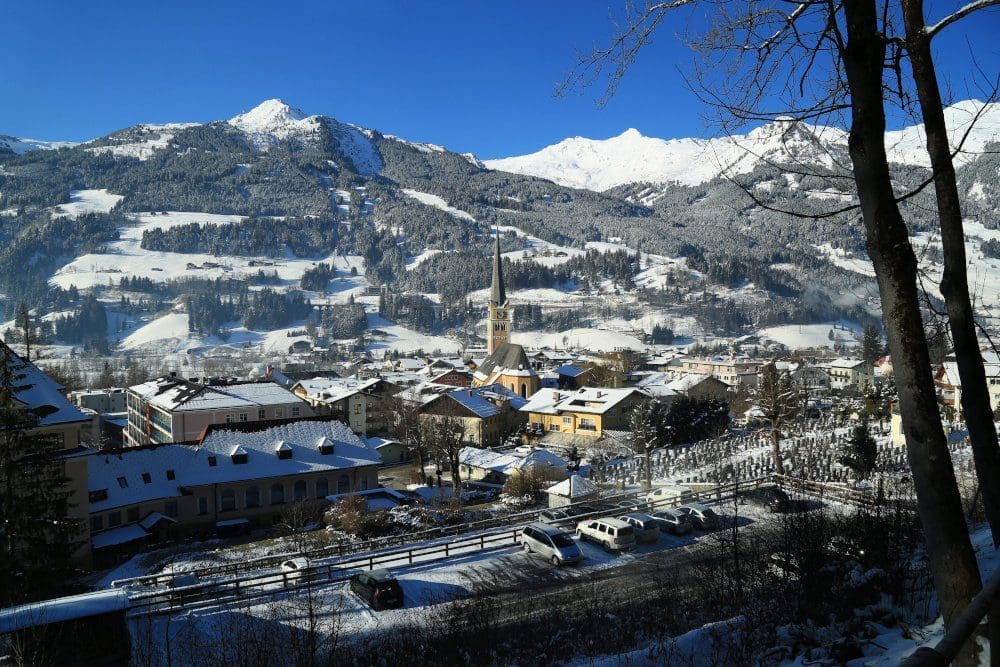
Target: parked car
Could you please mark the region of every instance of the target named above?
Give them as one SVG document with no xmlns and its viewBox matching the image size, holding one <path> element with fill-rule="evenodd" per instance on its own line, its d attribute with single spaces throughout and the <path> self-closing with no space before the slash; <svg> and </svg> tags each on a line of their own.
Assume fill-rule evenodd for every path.
<svg viewBox="0 0 1000 667">
<path fill-rule="evenodd" d="M 306 575 L 310 564 L 309 558 L 304 557 L 298 557 L 281 562 L 280 568 L 286 581 L 301 578 Z"/>
<path fill-rule="evenodd" d="M 572 518 L 579 520 L 593 518 L 599 515 L 602 511 L 597 505 L 586 503 L 576 504 L 566 507 L 564 511 Z"/>
<path fill-rule="evenodd" d="M 677 508 L 679 512 L 683 513 L 690 520 L 694 527 L 703 530 L 711 530 L 717 528 L 719 523 L 717 514 L 710 508 L 700 503 L 692 503 L 687 505 L 683 505 Z"/>
<path fill-rule="evenodd" d="M 555 566 L 578 563 L 584 555 L 570 534 L 552 525 L 540 522 L 528 525 L 522 530 L 521 539 L 522 545 L 526 554 L 536 553 L 543 556 Z"/>
<path fill-rule="evenodd" d="M 689 488 L 679 485 L 666 485 L 649 492 L 646 496 L 646 502 L 654 508 L 662 508 L 676 502 L 686 503 L 694 499 L 694 492 Z"/>
<path fill-rule="evenodd" d="M 784 512 L 789 510 L 791 506 L 791 502 L 787 493 L 778 487 L 761 487 L 742 494 L 745 501 L 751 504 L 765 508 L 772 512 Z"/>
<path fill-rule="evenodd" d="M 635 531 L 637 543 L 655 543 L 659 541 L 660 531 L 657 521 L 650 515 L 638 512 L 634 512 L 618 517 L 620 520 L 632 526 Z"/>
<path fill-rule="evenodd" d="M 675 535 L 683 535 L 691 532 L 693 528 L 692 524 L 686 515 L 676 510 L 668 509 L 651 513 L 656 521 L 662 532 L 668 531 Z"/>
<path fill-rule="evenodd" d="M 582 522 L 577 525 L 576 534 L 578 538 L 592 541 L 602 545 L 605 550 L 612 551 L 622 551 L 629 550 L 635 545 L 636 539 L 634 527 L 618 519 L 610 518 L 601 518 Z"/>
<path fill-rule="evenodd" d="M 564 511 L 555 509 L 547 509 L 539 512 L 539 517 L 544 523 L 566 525 L 572 522 L 572 517 Z"/>
<path fill-rule="evenodd" d="M 381 569 L 356 574 L 351 577 L 349 583 L 350 589 L 369 605 L 374 610 L 379 610 L 402 607 L 404 602 L 403 591 L 398 581 L 387 570 Z"/>
</svg>

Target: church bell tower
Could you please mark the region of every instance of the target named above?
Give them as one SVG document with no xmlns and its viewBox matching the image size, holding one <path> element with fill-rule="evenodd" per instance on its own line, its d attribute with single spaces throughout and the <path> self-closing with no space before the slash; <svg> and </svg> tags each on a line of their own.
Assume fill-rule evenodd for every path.
<svg viewBox="0 0 1000 667">
<path fill-rule="evenodd" d="M 496 236 L 493 266 L 491 297 L 488 304 L 489 314 L 487 337 L 487 348 L 488 354 L 492 354 L 497 348 L 506 343 L 510 343 L 511 323 L 511 317 L 503 280 L 499 233 Z"/>
</svg>

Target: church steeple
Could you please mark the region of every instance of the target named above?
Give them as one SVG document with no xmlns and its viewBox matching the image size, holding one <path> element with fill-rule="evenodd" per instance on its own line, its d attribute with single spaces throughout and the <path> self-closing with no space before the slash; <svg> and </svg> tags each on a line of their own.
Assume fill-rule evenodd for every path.
<svg viewBox="0 0 1000 667">
<path fill-rule="evenodd" d="M 496 236 L 493 266 L 491 300 L 497 306 L 505 305 L 507 301 L 503 279 L 500 245 L 499 232 Z"/>
<path fill-rule="evenodd" d="M 503 279 L 499 234 L 497 230 L 494 252 L 491 297 L 488 304 L 489 316 L 487 336 L 487 350 L 490 355 L 500 346 L 510 342 L 510 335 L 511 321 Z"/>
</svg>

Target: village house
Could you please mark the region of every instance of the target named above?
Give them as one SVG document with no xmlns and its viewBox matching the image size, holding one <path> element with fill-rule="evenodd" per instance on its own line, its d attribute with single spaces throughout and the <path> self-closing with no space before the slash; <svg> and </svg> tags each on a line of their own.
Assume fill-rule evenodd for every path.
<svg viewBox="0 0 1000 667">
<path fill-rule="evenodd" d="M 873 365 L 861 359 L 851 358 L 838 358 L 824 364 L 817 364 L 830 376 L 830 388 L 843 390 L 847 389 L 862 392 L 874 384 L 874 369 Z"/>
<path fill-rule="evenodd" d="M 671 361 L 668 368 L 672 371 L 687 374 L 705 374 L 713 376 L 730 386 L 751 389 L 756 388 L 758 384 L 759 372 L 764 363 L 747 357 L 721 356 L 708 358 L 678 357 Z"/>
<path fill-rule="evenodd" d="M 463 389 L 449 388 L 421 404 L 416 410 L 422 425 L 447 419 L 460 421 L 463 428 L 462 442 L 474 445 L 489 446 L 499 445 L 509 435 L 525 422 L 525 415 L 518 410 L 526 401 L 500 385 Z"/>
<path fill-rule="evenodd" d="M 509 477 L 520 474 L 529 473 L 535 474 L 546 480 L 558 481 L 566 478 L 568 462 L 563 458 L 545 449 L 535 449 L 525 452 L 514 451 L 506 452 L 499 452 L 473 447 L 465 447 L 459 453 L 459 460 L 463 480 L 478 481 L 500 485 L 504 484 Z"/>
<path fill-rule="evenodd" d="M 209 425 L 226 423 L 242 423 L 314 416 L 313 408 L 302 399 L 277 384 L 270 382 L 248 382 L 205 384 L 171 375 L 127 388 L 128 425 L 124 435 L 126 446 L 190 442 L 196 441 Z"/>
<path fill-rule="evenodd" d="M 964 420 L 964 411 L 961 404 L 963 387 L 954 355 L 950 355 L 936 369 L 934 379 L 940 403 L 949 411 L 952 418 L 958 420 Z M 995 412 L 1000 406 L 1000 355 L 990 352 L 983 352 L 984 368 L 991 407 Z"/>
<path fill-rule="evenodd" d="M 582 388 L 573 392 L 545 389 L 535 393 L 520 409 L 527 414 L 529 428 L 543 432 L 554 432 L 586 436 L 590 438 L 600 438 L 605 430 L 618 430 L 627 428 L 632 410 L 649 396 L 636 387 L 622 389 L 606 388 Z"/>
<path fill-rule="evenodd" d="M 362 380 L 351 378 L 313 378 L 298 381 L 291 389 L 292 393 L 307 402 L 318 415 L 329 415 L 347 423 L 354 432 L 363 436 L 387 433 L 392 427 L 393 398 L 402 388 L 381 378 Z"/>
<path fill-rule="evenodd" d="M 86 467 L 87 501 L 82 504 L 88 516 L 89 542 L 99 560 L 149 542 L 196 531 L 235 532 L 256 524 L 271 524 L 289 505 L 302 501 L 323 501 L 327 496 L 377 488 L 378 454 L 345 425 L 333 420 L 304 420 L 273 426 L 249 423 L 212 425 L 196 445 L 164 444 L 89 453 L 83 460 Z"/>
</svg>

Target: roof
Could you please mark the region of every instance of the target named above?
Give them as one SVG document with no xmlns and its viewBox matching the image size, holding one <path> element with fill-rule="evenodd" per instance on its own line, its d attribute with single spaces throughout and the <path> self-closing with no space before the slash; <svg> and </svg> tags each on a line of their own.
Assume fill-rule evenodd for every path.
<svg viewBox="0 0 1000 667">
<path fill-rule="evenodd" d="M 565 480 L 547 489 L 546 492 L 550 494 L 566 497 L 571 499 L 589 496 L 598 493 L 599 489 L 592 481 L 574 474 L 570 476 Z"/>
<path fill-rule="evenodd" d="M 463 465 L 489 470 L 508 475 L 516 471 L 531 470 L 549 467 L 565 469 L 567 461 L 550 451 L 538 449 L 523 456 L 513 453 L 505 453 L 472 447 L 463 447 L 459 453 L 459 462 Z"/>
<path fill-rule="evenodd" d="M 301 381 L 295 385 L 303 388 L 311 399 L 328 403 L 335 403 L 361 392 L 372 390 L 384 380 L 380 378 L 372 378 L 365 380 L 361 380 L 354 378 L 314 378 Z"/>
<path fill-rule="evenodd" d="M 563 376 L 571 377 L 575 378 L 581 375 L 587 371 L 587 369 L 582 367 L 567 364 L 559 367 L 555 370 L 557 374 Z"/>
<path fill-rule="evenodd" d="M 496 405 L 485 398 L 478 392 L 471 389 L 460 389 L 444 395 L 454 400 L 476 416 L 483 419 L 495 416 L 500 414 L 500 408 Z"/>
<path fill-rule="evenodd" d="M 520 408 L 524 412 L 550 414 L 559 414 L 563 412 L 602 414 L 613 408 L 631 396 L 637 394 L 641 396 L 646 395 L 640 389 L 633 387 L 628 388 L 582 388 L 576 391 L 568 392 L 549 389 L 540 390 L 530 397 L 525 405 Z"/>
<path fill-rule="evenodd" d="M 46 426 L 67 423 L 89 421 L 89 417 L 72 404 L 62 393 L 63 387 L 53 380 L 32 363 L 24 360 L 4 343 L 0 341 L 0 354 L 10 353 L 10 368 L 13 378 L 13 394 L 15 399 L 38 418 L 38 426 Z"/>
<path fill-rule="evenodd" d="M 244 407 L 248 408 L 275 405 L 302 403 L 300 398 L 278 384 L 269 381 L 240 383 L 215 386 L 206 385 L 174 377 L 165 377 L 130 387 L 130 390 L 139 395 L 153 405 L 170 412 L 228 409 Z"/>
<path fill-rule="evenodd" d="M 332 471 L 380 464 L 381 460 L 377 452 L 358 437 L 345 424 L 335 421 L 304 420 L 269 427 L 256 431 L 248 431 L 245 427 L 228 429 L 220 425 L 210 431 L 199 446 L 171 444 L 92 453 L 88 463 L 88 488 L 89 492 L 106 491 L 106 498 L 89 503 L 92 512 L 179 496 L 180 487 L 263 479 L 313 472 Z M 321 454 L 319 446 L 321 441 L 333 443 L 333 453 Z M 231 459 L 234 452 L 247 454 L 246 463 L 237 464 Z M 279 449 L 292 451 L 291 458 L 279 459 L 275 453 Z M 172 471 L 173 480 L 168 479 L 168 471 Z"/>
<path fill-rule="evenodd" d="M 838 368 L 851 369 L 856 367 L 865 363 L 865 361 L 861 359 L 845 358 L 839 358 L 831 361 L 826 365 L 830 368 Z"/>
<path fill-rule="evenodd" d="M 104 531 L 93 535 L 91 539 L 91 546 L 94 550 L 98 549 L 124 544 L 149 537 L 150 535 L 143 527 L 138 524 L 130 524 Z"/>
<path fill-rule="evenodd" d="M 503 343 L 476 368 L 475 377 L 480 380 L 485 379 L 496 373 L 511 375 L 522 375 L 527 376 L 536 375 L 522 346 L 517 344 L 509 343 Z"/>
<path fill-rule="evenodd" d="M 109 588 L 101 590 L 8 608 L 0 610 L 0 635 L 38 625 L 67 621 L 102 614 L 125 610 L 129 605 L 128 592 L 125 588 Z"/>
</svg>

